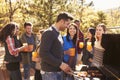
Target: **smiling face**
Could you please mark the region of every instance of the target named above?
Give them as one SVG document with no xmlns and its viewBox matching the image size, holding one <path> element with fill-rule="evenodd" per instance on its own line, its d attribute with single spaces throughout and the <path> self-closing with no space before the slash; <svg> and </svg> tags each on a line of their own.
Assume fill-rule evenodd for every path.
<svg viewBox="0 0 120 80">
<path fill-rule="evenodd" d="M 72 25 L 69 27 L 69 32 L 70 36 L 74 36 L 76 33 L 77 32 L 75 27 Z"/>
<path fill-rule="evenodd" d="M 104 28 L 106 27 L 103 27 L 99 25 L 99 26 L 96 27 L 96 31 L 95 35 L 97 39 L 100 39 L 101 38 L 103 33 L 105 33 L 105 29 Z"/>
<path fill-rule="evenodd" d="M 67 20 L 61 20 L 61 26 L 59 28 L 60 31 L 64 31 L 69 25 L 71 20 L 69 19 Z"/>
<path fill-rule="evenodd" d="M 92 37 L 92 35 L 89 31 L 87 34 L 87 38 L 91 39 Z"/>
</svg>

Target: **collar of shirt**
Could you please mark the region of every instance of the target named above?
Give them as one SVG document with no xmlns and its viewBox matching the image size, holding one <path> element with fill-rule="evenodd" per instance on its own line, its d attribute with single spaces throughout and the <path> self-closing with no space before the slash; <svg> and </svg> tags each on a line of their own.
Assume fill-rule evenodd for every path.
<svg viewBox="0 0 120 80">
<path fill-rule="evenodd" d="M 57 27 L 53 25 L 52 27 L 58 32 L 60 31 L 56 28 Z"/>
<path fill-rule="evenodd" d="M 63 46 L 63 40 L 61 35 L 59 34 L 58 39 Z M 55 26 L 52 26 L 56 31 L 57 32 L 59 33 L 59 31 Z"/>
<path fill-rule="evenodd" d="M 95 41 L 95 43 L 94 47 L 104 50 L 104 49 L 101 45 L 101 41 Z"/>
</svg>

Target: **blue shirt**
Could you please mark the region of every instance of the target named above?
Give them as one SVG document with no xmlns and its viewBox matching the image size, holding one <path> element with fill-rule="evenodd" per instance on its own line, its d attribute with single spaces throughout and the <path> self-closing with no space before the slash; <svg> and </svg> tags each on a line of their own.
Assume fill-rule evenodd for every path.
<svg viewBox="0 0 120 80">
<path fill-rule="evenodd" d="M 67 40 L 66 36 L 63 37 L 63 43 L 64 41 L 63 46 L 64 51 L 69 50 L 69 49 L 74 47 L 73 43 L 71 38 L 69 36 L 70 41 Z M 64 54 L 64 62 L 68 62 L 69 58 L 69 55 L 68 54 Z"/>
<path fill-rule="evenodd" d="M 35 46 L 35 40 L 33 35 L 29 37 L 29 36 L 26 35 L 26 39 L 28 44 L 33 44 L 34 46 L 33 51 L 34 51 L 36 47 Z"/>
</svg>

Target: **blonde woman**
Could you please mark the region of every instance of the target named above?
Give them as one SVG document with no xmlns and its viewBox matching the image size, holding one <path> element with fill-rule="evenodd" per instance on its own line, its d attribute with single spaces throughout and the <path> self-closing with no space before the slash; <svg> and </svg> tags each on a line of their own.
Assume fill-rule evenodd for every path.
<svg viewBox="0 0 120 80">
<path fill-rule="evenodd" d="M 102 66 L 103 62 L 103 59 L 104 49 L 101 45 L 102 34 L 105 34 L 106 30 L 106 26 L 103 24 L 99 24 L 98 26 L 97 24 L 96 31 L 95 35 L 96 39 L 95 43 L 94 48 L 93 60 L 92 65 L 95 66 L 99 67 Z"/>
</svg>

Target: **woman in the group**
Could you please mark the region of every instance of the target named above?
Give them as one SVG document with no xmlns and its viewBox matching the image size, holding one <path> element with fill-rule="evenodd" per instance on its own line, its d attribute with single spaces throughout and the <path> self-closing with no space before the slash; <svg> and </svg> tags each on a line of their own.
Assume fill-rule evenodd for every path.
<svg viewBox="0 0 120 80">
<path fill-rule="evenodd" d="M 40 47 L 41 36 L 42 36 L 43 31 L 42 30 L 38 32 L 39 44 L 36 48 L 35 53 L 36 54 L 32 54 L 32 61 L 36 62 L 35 67 L 35 69 L 34 80 L 42 80 L 42 76 L 40 72 L 41 66 L 40 65 L 41 59 L 39 55 L 38 55 Z"/>
<path fill-rule="evenodd" d="M 83 54 L 82 59 L 83 64 L 91 66 L 92 61 L 93 57 L 94 46 L 95 38 L 95 29 L 93 28 L 89 28 L 88 30 L 87 37 L 84 42 Z M 90 42 L 91 44 L 90 45 L 86 44 Z M 88 45 L 88 49 L 87 47 Z"/>
<path fill-rule="evenodd" d="M 34 80 L 42 80 L 42 76 L 40 72 L 41 66 L 40 67 L 40 62 L 41 60 L 39 55 L 38 55 L 40 47 L 41 46 L 37 46 L 36 52 L 35 50 L 32 54 L 32 61 L 36 62 L 35 67 L 35 69 Z M 34 53 L 34 54 L 33 55 L 33 53 Z"/>
<path fill-rule="evenodd" d="M 63 37 L 64 45 L 63 43 L 64 53 L 64 62 L 68 64 L 69 64 L 69 65 L 74 71 L 75 68 L 77 55 L 76 52 L 77 54 L 76 50 L 76 46 L 77 32 L 77 25 L 73 23 L 71 24 L 70 24 L 67 30 L 67 35 Z M 73 80 L 73 77 L 69 75 L 66 75 L 65 79 L 66 77 L 66 80 Z"/>
<path fill-rule="evenodd" d="M 29 46 L 25 45 L 27 46 L 21 46 L 21 44 L 19 40 L 18 40 L 16 36 L 17 34 L 18 29 L 18 25 L 17 24 L 12 22 L 12 23 L 7 24 L 4 28 L 3 26 L 3 28 L 0 32 L 0 41 L 4 43 L 5 49 L 5 55 L 4 60 L 6 63 L 6 67 L 9 72 L 10 78 L 12 80 L 22 80 L 20 69 L 20 64 L 21 58 L 19 52 L 23 50 L 25 48 Z"/>
<path fill-rule="evenodd" d="M 99 24 L 98 26 L 97 24 L 96 31 L 95 35 L 96 39 L 94 47 L 94 52 L 92 65 L 95 66 L 99 67 L 102 66 L 103 62 L 103 59 L 104 49 L 101 45 L 102 34 L 105 34 L 106 30 L 106 26 L 103 24 Z"/>
</svg>

